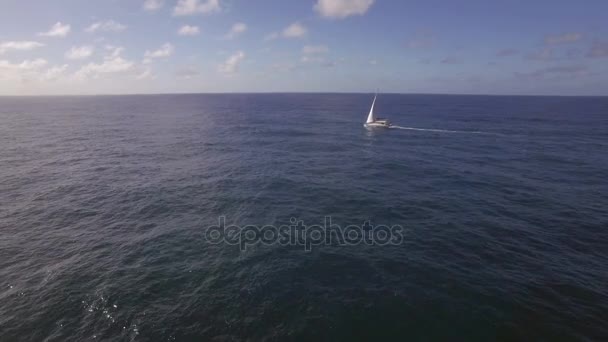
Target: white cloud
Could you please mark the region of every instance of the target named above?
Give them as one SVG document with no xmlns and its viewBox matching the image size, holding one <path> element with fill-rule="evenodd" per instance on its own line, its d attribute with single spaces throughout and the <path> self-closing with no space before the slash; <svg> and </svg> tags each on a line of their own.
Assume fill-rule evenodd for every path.
<svg viewBox="0 0 608 342">
<path fill-rule="evenodd" d="M 150 63 L 151 59 L 158 58 L 165 58 L 169 57 L 174 53 L 174 49 L 173 45 L 169 43 L 165 43 L 158 49 L 154 51 L 151 51 L 147 50 L 144 55 L 145 59 L 144 58 L 144 63 Z"/>
<path fill-rule="evenodd" d="M 221 11 L 220 0 L 207 0 L 201 3 L 201 0 L 179 0 L 173 11 L 173 16 L 184 16 L 200 14 L 209 14 L 211 13 Z"/>
<path fill-rule="evenodd" d="M 39 58 L 34 60 L 25 60 L 20 63 L 12 63 L 6 60 L 0 60 L 0 80 L 16 80 L 39 79 L 40 75 L 40 69 L 49 64 L 46 60 Z"/>
<path fill-rule="evenodd" d="M 243 51 L 237 51 L 236 53 L 232 55 L 223 63 L 218 66 L 218 70 L 223 73 L 228 74 L 233 74 L 237 72 L 238 71 L 239 65 L 245 57 L 245 55 Z"/>
<path fill-rule="evenodd" d="M 145 67 L 138 75 L 136 75 L 135 79 L 139 80 L 154 79 L 156 78 L 152 71 L 149 67 Z"/>
<path fill-rule="evenodd" d="M 315 45 L 317 46 L 311 45 L 307 45 L 303 47 L 302 52 L 304 54 L 310 55 L 311 54 L 320 54 L 327 53 L 329 50 L 327 46 L 323 45 Z"/>
<path fill-rule="evenodd" d="M 32 61 L 27 60 L 20 64 L 20 66 L 26 69 L 35 69 L 46 66 L 48 63 L 46 60 L 39 58 Z"/>
<path fill-rule="evenodd" d="M 39 79 L 42 81 L 55 81 L 61 79 L 64 75 L 69 65 L 65 64 L 61 66 L 59 66 L 53 67 L 48 69 L 42 73 L 41 74 Z"/>
<path fill-rule="evenodd" d="M 566 33 L 559 35 L 549 36 L 545 37 L 544 41 L 546 45 L 553 45 L 562 44 L 573 43 L 578 41 L 582 38 L 582 34 L 573 32 L 571 33 Z"/>
<path fill-rule="evenodd" d="M 120 56 L 124 51 L 124 47 L 110 45 L 106 45 L 105 48 L 107 50 L 110 52 L 108 56 L 105 57 L 107 58 L 117 57 Z"/>
<path fill-rule="evenodd" d="M 290 25 L 280 32 L 274 32 L 267 35 L 264 40 L 268 41 L 269 40 L 273 40 L 277 39 L 281 37 L 286 38 L 302 38 L 306 36 L 308 32 L 307 28 L 299 22 L 295 22 Z"/>
<path fill-rule="evenodd" d="M 151 68 L 121 56 L 123 48 L 112 46 L 105 46 L 106 54 L 101 61 L 88 63 L 70 73 L 69 64 L 52 65 L 46 60 L 41 58 L 25 60 L 18 62 L 0 60 L 0 84 L 12 86 L 13 90 L 22 89 L 35 93 L 41 89 L 66 89 L 60 87 L 77 87 L 71 89 L 81 89 L 85 86 L 93 86 L 108 81 L 113 83 L 133 80 L 155 79 Z M 6 90 L 10 92 L 11 88 L 5 88 Z"/>
<path fill-rule="evenodd" d="M 128 27 L 113 20 L 108 20 L 106 21 L 102 21 L 94 23 L 85 29 L 85 32 L 91 33 L 100 32 L 120 32 L 125 30 Z"/>
<path fill-rule="evenodd" d="M 144 10 L 149 11 L 155 11 L 159 9 L 164 5 L 163 0 L 145 0 L 143 4 L 143 6 Z"/>
<path fill-rule="evenodd" d="M 40 58 L 33 60 L 24 60 L 23 62 L 16 64 L 11 63 L 5 60 L 0 60 L 0 69 L 9 70 L 9 69 L 18 70 L 31 70 L 38 69 L 47 65 L 48 63 L 46 60 Z"/>
<path fill-rule="evenodd" d="M 127 71 L 131 71 L 134 67 L 135 64 L 131 61 L 126 60 L 121 57 L 117 57 L 113 58 L 107 59 L 98 64 L 94 63 L 90 63 L 84 66 L 76 73 L 76 77 L 80 79 L 91 78 L 97 78 L 105 74 L 117 73 L 121 73 Z"/>
<path fill-rule="evenodd" d="M 191 36 L 198 35 L 200 32 L 200 30 L 198 26 L 183 25 L 178 31 L 178 34 L 182 36 Z"/>
<path fill-rule="evenodd" d="M 226 39 L 233 39 L 237 37 L 239 35 L 247 31 L 247 25 L 244 23 L 235 23 L 231 28 L 231 29 L 225 36 Z"/>
<path fill-rule="evenodd" d="M 32 41 L 9 41 L 0 43 L 0 54 L 13 50 L 14 51 L 23 51 L 32 50 L 44 46 L 44 44 L 38 42 Z"/>
<path fill-rule="evenodd" d="M 66 37 L 69 33 L 71 30 L 71 26 L 67 24 L 63 24 L 60 22 L 58 22 L 52 26 L 48 31 L 39 33 L 37 34 L 41 36 L 52 37 Z"/>
<path fill-rule="evenodd" d="M 78 70 L 74 75 L 77 80 L 92 79 L 98 78 L 104 75 L 111 74 L 118 74 L 128 72 L 134 72 L 135 66 L 135 62 L 124 59 L 120 55 L 124 49 L 120 47 L 114 47 L 108 46 L 107 48 L 110 52 L 110 54 L 104 57 L 104 61 L 101 63 L 89 63 Z"/>
<path fill-rule="evenodd" d="M 290 25 L 282 31 L 282 36 L 286 38 L 299 38 L 304 37 L 307 33 L 307 28 L 301 24 L 297 22 Z"/>
<path fill-rule="evenodd" d="M 97 79 L 109 77 L 123 76 L 127 76 L 132 79 L 139 80 L 155 78 L 150 67 L 143 65 L 127 59 L 121 56 L 121 55 L 125 48 L 109 45 L 105 47 L 108 53 L 101 63 L 90 63 L 82 67 L 72 75 L 72 79 L 78 81 L 82 81 L 90 79 Z"/>
<path fill-rule="evenodd" d="M 36 94 L 43 86 L 47 89 L 60 89 L 62 85 L 54 82 L 61 82 L 65 80 L 65 76 L 68 68 L 68 64 L 52 66 L 45 60 L 40 58 L 32 60 L 26 60 L 14 63 L 9 61 L 0 60 L 0 88 L 4 94 Z"/>
<path fill-rule="evenodd" d="M 65 57 L 72 60 L 85 59 L 91 56 L 93 56 L 92 55 L 94 51 L 94 47 L 90 46 L 82 46 L 80 47 L 73 47 L 69 50 L 66 52 Z"/>
<path fill-rule="evenodd" d="M 365 14 L 373 4 L 375 0 L 318 0 L 313 9 L 326 18 L 345 18 L 349 16 Z"/>
</svg>

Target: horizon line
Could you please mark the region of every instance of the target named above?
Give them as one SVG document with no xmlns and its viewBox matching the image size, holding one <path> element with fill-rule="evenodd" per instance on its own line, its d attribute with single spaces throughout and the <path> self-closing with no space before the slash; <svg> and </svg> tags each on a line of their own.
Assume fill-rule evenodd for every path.
<svg viewBox="0 0 608 342">
<path fill-rule="evenodd" d="M 156 96 L 179 95 L 260 95 L 283 94 L 348 94 L 372 94 L 376 93 L 380 95 L 416 95 L 435 96 L 439 95 L 444 96 L 485 96 L 508 97 L 608 97 L 608 95 L 576 95 L 554 94 L 490 94 L 468 93 L 433 93 L 401 92 L 380 92 L 370 91 L 368 92 L 358 91 L 271 91 L 255 91 L 251 92 L 183 92 L 137 93 L 109 93 L 87 94 L 42 94 L 34 95 L 30 94 L 14 95 L 6 95 L 0 94 L 0 98 L 15 97 L 76 97 L 131 96 Z"/>
</svg>

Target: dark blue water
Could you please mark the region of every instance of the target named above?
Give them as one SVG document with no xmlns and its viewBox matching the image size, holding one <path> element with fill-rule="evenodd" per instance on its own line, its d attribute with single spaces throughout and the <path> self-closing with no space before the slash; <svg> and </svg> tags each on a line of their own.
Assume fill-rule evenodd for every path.
<svg viewBox="0 0 608 342">
<path fill-rule="evenodd" d="M 401 126 L 456 131 L 450 132 L 393 129 L 369 132 L 361 126 L 373 97 L 362 94 L 274 94 L 270 95 L 188 95 L 156 96 L 0 98 L 0 341 L 105 341 L 362 340 L 605 340 L 608 335 L 608 98 L 380 95 L 376 111 Z M 230 224 L 289 224 L 292 217 L 317 225 L 330 215 L 333 223 L 344 226 L 370 220 L 373 224 L 401 225 L 407 231 L 401 245 L 323 245 L 306 252 L 301 246 L 255 245 L 242 252 L 234 245 L 206 243 L 205 232 L 222 214 Z"/>
</svg>

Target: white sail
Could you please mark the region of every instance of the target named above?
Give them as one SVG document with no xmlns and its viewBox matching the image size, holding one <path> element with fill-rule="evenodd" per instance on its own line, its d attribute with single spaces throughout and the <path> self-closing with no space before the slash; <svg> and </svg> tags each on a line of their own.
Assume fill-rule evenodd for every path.
<svg viewBox="0 0 608 342">
<path fill-rule="evenodd" d="M 374 107 L 377 95 L 375 95 L 370 111 L 368 116 L 367 119 L 366 123 L 371 123 L 375 121 L 374 111 Z"/>
</svg>

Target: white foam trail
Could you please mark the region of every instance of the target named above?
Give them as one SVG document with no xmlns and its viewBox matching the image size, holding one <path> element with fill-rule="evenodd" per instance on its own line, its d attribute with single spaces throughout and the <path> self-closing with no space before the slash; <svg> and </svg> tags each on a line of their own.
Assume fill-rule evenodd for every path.
<svg viewBox="0 0 608 342">
<path fill-rule="evenodd" d="M 493 134 L 479 131 L 457 131 L 453 130 L 433 129 L 418 128 L 412 127 L 406 127 L 393 125 L 389 127 L 391 128 L 407 130 L 424 131 L 434 132 L 447 133 L 473 134 Z"/>
</svg>

